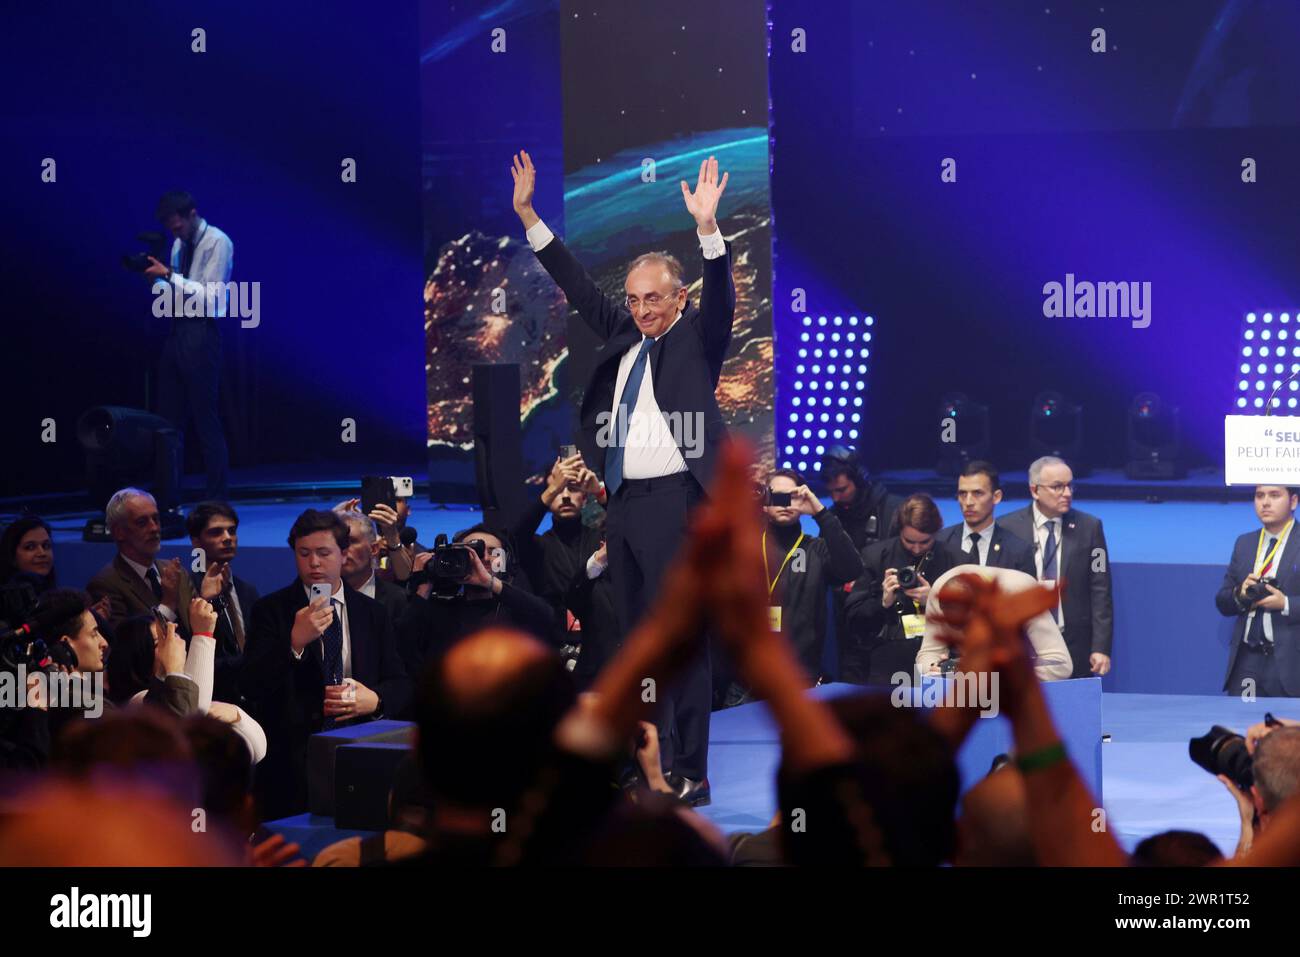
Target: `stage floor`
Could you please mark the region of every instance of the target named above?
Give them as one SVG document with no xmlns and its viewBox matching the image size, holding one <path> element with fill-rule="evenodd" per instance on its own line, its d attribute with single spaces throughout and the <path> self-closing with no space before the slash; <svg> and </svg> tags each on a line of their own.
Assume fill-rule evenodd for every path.
<svg viewBox="0 0 1300 957">
<path fill-rule="evenodd" d="M 1206 833 L 1226 855 L 1234 851 L 1238 833 L 1237 807 L 1223 785 L 1189 760 L 1188 739 L 1203 735 L 1215 723 L 1242 733 L 1269 711 L 1280 717 L 1300 718 L 1300 699 L 1262 699 L 1249 703 L 1225 696 L 1125 694 L 1102 694 L 1102 731 L 1112 737 L 1102 747 L 1103 807 L 1122 845 L 1129 851 L 1146 836 L 1170 829 L 1185 829 Z M 764 829 L 775 812 L 775 776 L 780 747 L 765 705 L 752 704 L 715 713 L 712 718 L 709 774 L 714 802 L 700 811 L 726 833 Z M 847 686 L 829 686 L 831 695 Z"/>
</svg>

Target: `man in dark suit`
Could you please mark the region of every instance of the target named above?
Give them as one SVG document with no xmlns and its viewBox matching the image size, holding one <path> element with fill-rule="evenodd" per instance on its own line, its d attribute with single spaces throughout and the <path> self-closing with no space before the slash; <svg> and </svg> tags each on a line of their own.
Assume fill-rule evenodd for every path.
<svg viewBox="0 0 1300 957">
<path fill-rule="evenodd" d="M 193 507 L 185 519 L 192 547 L 203 551 L 202 571 L 192 567 L 189 575 L 181 582 L 180 597 L 181 607 L 188 610 L 190 598 L 197 595 L 208 600 L 218 614 L 214 634 L 216 649 L 213 700 L 241 704 L 238 682 L 238 671 L 242 664 L 246 642 L 247 617 L 260 596 L 256 588 L 232 572 L 238 545 L 238 515 L 231 505 L 218 501 L 205 501 Z M 190 630 L 186 621 L 182 631 L 188 637 Z"/>
<path fill-rule="evenodd" d="M 348 527 L 333 511 L 308 509 L 297 518 L 287 538 L 296 558 L 298 577 L 288 586 L 257 601 L 251 612 L 244 665 L 239 674 L 241 690 L 267 735 L 267 757 L 256 767 L 255 790 L 263 820 L 303 812 L 307 807 L 306 771 L 308 740 L 313 733 L 348 722 L 406 715 L 411 697 L 411 684 L 400 660 L 388 614 L 379 603 L 342 583 L 343 554 L 348 542 Z M 327 585 L 330 595 L 308 600 L 311 585 Z"/>
<path fill-rule="evenodd" d="M 665 252 L 641 255 L 629 266 L 622 299 L 606 295 L 532 209 L 535 169 L 526 151 L 513 159 L 514 205 L 538 260 L 564 292 L 570 304 L 603 342 L 581 402 L 577 444 L 585 462 L 602 469 L 609 502 L 605 529 L 609 567 L 621 629 L 629 632 L 656 594 L 665 570 L 682 543 L 690 510 L 705 495 L 726 430 L 714 393 L 732 334 L 736 300 L 729 249 L 718 227 L 715 214 L 727 181 L 713 156 L 702 162 L 695 191 L 680 183 L 686 206 L 694 220 L 703 255 L 703 284 L 698 307 L 689 302 L 681 263 Z M 712 689 L 707 650 L 672 688 L 657 686 L 662 761 L 680 796 L 696 805 L 708 801 L 707 756 Z"/>
<path fill-rule="evenodd" d="M 118 548 L 118 554 L 89 581 L 86 589 L 96 601 L 107 598 L 110 608 L 107 622 L 111 640 L 111 630 L 128 617 L 157 609 L 167 621 L 178 621 L 178 609 L 189 606 L 180 604 L 180 590 L 183 574 L 179 559 L 163 562 L 156 560 L 161 547 L 161 525 L 159 512 L 154 497 L 142 489 L 128 487 L 114 493 L 105 510 L 106 525 Z"/>
<path fill-rule="evenodd" d="M 1074 668 L 1072 677 L 1102 676 L 1109 672 L 1113 630 L 1113 610 L 1110 559 L 1100 519 L 1072 508 L 1073 476 L 1070 467 L 1059 458 L 1048 456 L 1034 461 L 1029 468 L 1029 484 L 1033 503 L 1004 517 L 1000 523 L 1007 531 L 1034 546 L 1036 577 L 1042 581 L 1066 580 L 1065 591 L 1059 606 L 1053 613 L 1070 652 Z"/>
<path fill-rule="evenodd" d="M 1238 536 L 1222 586 L 1216 597 L 1216 605 L 1223 616 L 1236 617 L 1224 687 L 1229 694 L 1252 693 L 1255 697 L 1300 696 L 1300 536 L 1294 536 L 1294 513 L 1300 500 L 1300 489 L 1262 484 L 1255 489 L 1255 510 L 1263 528 Z M 1297 598 L 1297 607 L 1290 604 L 1291 597 Z"/>
<path fill-rule="evenodd" d="M 1037 573 L 1032 546 L 999 526 L 994 519 L 995 508 L 1003 499 L 998 470 L 990 462 L 976 460 L 967 463 L 958 479 L 957 499 L 963 512 L 963 522 L 944 528 L 937 537 L 951 551 L 972 564 L 1015 569 L 1036 577 Z"/>
<path fill-rule="evenodd" d="M 405 587 L 394 582 L 379 578 L 376 573 L 380 548 L 380 539 L 374 521 L 355 509 L 335 509 L 349 528 L 349 543 L 344 555 L 342 574 L 344 582 L 351 588 L 379 602 L 387 612 L 395 633 L 408 604 L 408 594 Z"/>
</svg>

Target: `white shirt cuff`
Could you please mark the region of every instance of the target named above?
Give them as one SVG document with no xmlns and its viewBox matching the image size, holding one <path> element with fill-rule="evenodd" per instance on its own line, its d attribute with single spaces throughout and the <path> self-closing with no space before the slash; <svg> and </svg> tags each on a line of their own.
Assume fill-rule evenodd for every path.
<svg viewBox="0 0 1300 957">
<path fill-rule="evenodd" d="M 596 552 L 587 560 L 586 567 L 586 572 L 588 579 L 594 579 L 600 576 L 606 570 L 607 562 L 602 562 L 598 560 Z"/>
<path fill-rule="evenodd" d="M 540 220 L 526 231 L 526 237 L 533 252 L 539 252 L 554 239 L 554 234 L 544 222 Z"/>
<path fill-rule="evenodd" d="M 169 622 L 175 622 L 178 620 L 176 612 L 165 604 L 159 604 L 156 608 L 159 613 Z"/>
<path fill-rule="evenodd" d="M 697 232 L 704 259 L 714 259 L 726 255 L 726 247 L 722 232 L 720 228 L 707 235 Z"/>
<path fill-rule="evenodd" d="M 1284 606 L 1280 613 L 1284 616 L 1289 616 L 1289 597 L 1286 597 L 1284 601 Z"/>
</svg>

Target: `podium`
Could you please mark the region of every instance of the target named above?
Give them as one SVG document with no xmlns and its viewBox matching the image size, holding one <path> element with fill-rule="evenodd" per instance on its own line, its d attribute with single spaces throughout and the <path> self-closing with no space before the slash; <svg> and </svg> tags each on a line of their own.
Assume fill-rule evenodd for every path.
<svg viewBox="0 0 1300 957">
<path fill-rule="evenodd" d="M 1224 428 L 1225 442 L 1224 471 L 1226 485 L 1270 485 L 1293 486 L 1300 485 L 1300 416 L 1242 415 L 1227 415 Z"/>
</svg>

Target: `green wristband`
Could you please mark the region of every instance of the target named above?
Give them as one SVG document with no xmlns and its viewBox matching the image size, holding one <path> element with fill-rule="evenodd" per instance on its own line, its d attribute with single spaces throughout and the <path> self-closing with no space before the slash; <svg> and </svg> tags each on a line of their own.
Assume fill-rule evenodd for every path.
<svg viewBox="0 0 1300 957">
<path fill-rule="evenodd" d="M 1015 760 L 1015 764 L 1021 772 L 1026 774 L 1045 769 L 1067 760 L 1068 756 L 1064 744 L 1059 741 L 1023 756 L 1018 756 Z"/>
</svg>

